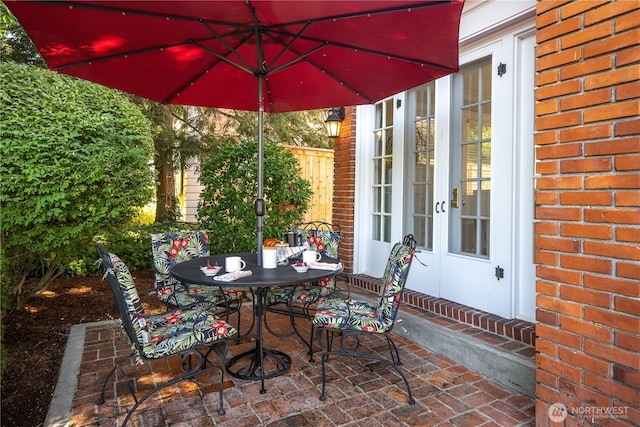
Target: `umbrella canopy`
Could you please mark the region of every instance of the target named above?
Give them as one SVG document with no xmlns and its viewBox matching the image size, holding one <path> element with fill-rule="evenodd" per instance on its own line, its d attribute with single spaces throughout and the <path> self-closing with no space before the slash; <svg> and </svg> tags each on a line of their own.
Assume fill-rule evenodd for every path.
<svg viewBox="0 0 640 427">
<path fill-rule="evenodd" d="M 262 217 L 265 213 L 262 182 L 263 112 L 281 112 L 373 103 L 391 95 L 457 71 L 459 22 L 464 0 L 407 1 L 403 0 L 365 1 L 260 0 L 194 1 L 28 1 L 4 0 L 6 4 L 35 43 L 50 69 L 115 88 L 163 103 L 258 111 L 259 134 L 257 215 L 258 219 L 258 255 L 262 244 Z"/>
<path fill-rule="evenodd" d="M 248 1 L 244 0 L 226 1 L 16 1 L 7 0 L 6 4 L 33 40 L 51 69 L 165 103 L 259 111 L 258 92 L 259 76 L 263 77 L 264 112 L 278 112 L 313 109 L 334 106 L 368 104 L 458 70 L 458 34 L 462 0 L 440 1 Z"/>
</svg>

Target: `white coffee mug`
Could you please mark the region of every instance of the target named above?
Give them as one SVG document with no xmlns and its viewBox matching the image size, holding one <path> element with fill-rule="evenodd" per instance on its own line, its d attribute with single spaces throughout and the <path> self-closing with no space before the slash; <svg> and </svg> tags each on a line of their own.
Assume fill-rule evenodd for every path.
<svg viewBox="0 0 640 427">
<path fill-rule="evenodd" d="M 272 269 L 277 268 L 277 251 L 275 247 L 263 247 L 262 254 L 263 255 L 262 262 L 262 267 L 266 269 Z"/>
<path fill-rule="evenodd" d="M 232 272 L 244 269 L 246 266 L 246 262 L 243 260 L 238 256 L 232 256 L 230 257 L 226 257 L 225 260 L 225 268 L 226 272 Z"/>
<path fill-rule="evenodd" d="M 320 261 L 322 255 L 316 251 L 309 250 L 302 252 L 303 262 L 310 264 Z"/>
</svg>

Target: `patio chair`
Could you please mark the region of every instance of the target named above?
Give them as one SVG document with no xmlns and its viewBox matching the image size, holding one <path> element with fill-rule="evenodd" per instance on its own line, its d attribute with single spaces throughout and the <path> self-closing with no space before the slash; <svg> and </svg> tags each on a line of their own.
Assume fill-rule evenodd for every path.
<svg viewBox="0 0 640 427">
<path fill-rule="evenodd" d="M 101 244 L 97 244 L 101 262 L 121 318 L 121 325 L 130 342 L 132 353 L 118 360 L 105 379 L 98 404 L 104 404 L 106 386 L 117 370 L 126 380 L 126 386 L 135 403 L 129 410 L 122 426 L 126 425 L 134 412 L 144 401 L 160 390 L 166 387 L 215 369 L 220 371 L 219 396 L 219 414 L 224 416 L 223 401 L 224 363 L 228 349 L 228 338 L 238 332 L 230 325 L 199 305 L 189 309 L 174 310 L 155 315 L 146 315 L 132 277 L 124 262 L 114 254 L 108 253 Z M 124 362 L 132 358 L 136 358 L 136 366 L 146 361 L 179 357 L 182 373 L 174 376 L 157 385 L 138 398 L 135 379 L 129 379 L 123 367 Z M 219 363 L 215 363 L 210 359 L 214 352 L 218 355 Z"/>
<path fill-rule="evenodd" d="M 295 334 L 302 340 L 309 349 L 310 361 L 313 361 L 313 346 L 314 328 L 311 322 L 311 332 L 309 340 L 305 339 L 299 332 L 296 326 L 296 319 L 301 318 L 311 320 L 313 316 L 312 306 L 322 298 L 332 295 L 337 289 L 335 276 L 317 282 L 298 285 L 270 288 L 267 294 L 267 312 L 289 316 L 292 329 L 289 333 L 281 333 L 271 329 L 265 315 L 265 325 L 272 334 L 283 337 Z M 321 221 L 313 221 L 300 224 L 293 230 L 302 234 L 302 239 L 323 256 L 339 260 L 339 249 L 342 233 L 341 226 Z M 348 298 L 348 288 L 346 292 Z"/>
<path fill-rule="evenodd" d="M 355 357 L 362 357 L 386 363 L 396 370 L 406 385 L 410 405 L 415 403 L 408 381 L 398 366 L 402 365 L 397 347 L 390 335 L 395 321 L 406 280 L 415 251 L 416 241 L 412 235 L 406 235 L 402 241 L 395 244 L 390 254 L 382 280 L 383 284 L 379 298 L 374 304 L 370 302 L 336 298 L 324 298 L 319 302 L 313 323 L 317 329 L 317 340 L 321 344 L 321 334 L 326 331 L 327 349 L 322 356 L 322 388 L 320 400 L 325 400 L 326 366 L 330 356 L 335 355 Z M 390 359 L 370 352 L 360 351 L 361 344 L 359 340 L 365 336 L 376 336 L 385 338 L 390 352 Z M 339 335 L 340 350 L 332 350 L 335 334 Z"/>
<path fill-rule="evenodd" d="M 153 258 L 153 268 L 155 275 L 154 291 L 158 299 L 165 303 L 168 309 L 191 307 L 195 304 L 201 304 L 213 309 L 218 316 L 225 316 L 229 322 L 229 315 L 237 312 L 237 330 L 240 331 L 241 317 L 241 307 L 243 300 L 246 296 L 246 290 L 240 289 L 212 286 L 205 286 L 194 284 L 184 284 L 170 275 L 170 269 L 175 264 L 200 257 L 210 256 L 208 235 L 206 231 L 200 230 L 190 230 L 151 234 L 151 242 Z"/>
</svg>

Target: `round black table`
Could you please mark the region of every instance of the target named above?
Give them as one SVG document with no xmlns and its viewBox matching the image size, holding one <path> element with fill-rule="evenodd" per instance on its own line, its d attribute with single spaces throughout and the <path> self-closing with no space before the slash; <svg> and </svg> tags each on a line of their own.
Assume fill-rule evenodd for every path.
<svg viewBox="0 0 640 427">
<path fill-rule="evenodd" d="M 173 265 L 170 275 L 185 283 L 191 283 L 204 285 L 239 288 L 245 287 L 255 289 L 256 299 L 254 306 L 254 314 L 256 322 L 256 343 L 255 348 L 235 356 L 228 361 L 226 365 L 228 373 L 236 378 L 252 380 L 261 380 L 261 394 L 266 393 L 263 380 L 278 376 L 287 372 L 292 364 L 289 356 L 283 352 L 263 348 L 262 337 L 262 328 L 265 311 L 266 290 L 270 287 L 277 286 L 287 286 L 316 281 L 342 273 L 342 266 L 337 270 L 310 269 L 304 273 L 298 273 L 290 265 L 280 266 L 274 269 L 265 269 L 257 264 L 257 253 L 235 253 L 198 258 Z M 229 256 L 240 256 L 247 264 L 245 270 L 250 270 L 252 274 L 230 282 L 218 281 L 212 277 L 204 275 L 199 268 L 208 264 L 224 266 L 217 276 L 227 273 L 224 268 L 225 260 Z M 265 372 L 265 358 L 271 358 L 275 363 L 276 369 L 272 372 Z M 335 263 L 339 261 L 329 258 L 323 258 L 320 262 Z"/>
</svg>

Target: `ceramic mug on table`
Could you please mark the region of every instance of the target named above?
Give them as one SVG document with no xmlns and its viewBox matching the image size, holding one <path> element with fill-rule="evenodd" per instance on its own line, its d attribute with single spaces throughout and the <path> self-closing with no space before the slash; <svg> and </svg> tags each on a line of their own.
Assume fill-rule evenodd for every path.
<svg viewBox="0 0 640 427">
<path fill-rule="evenodd" d="M 225 258 L 225 268 L 226 272 L 232 272 L 244 269 L 246 266 L 246 262 L 243 260 L 238 256 L 231 256 Z"/>
<path fill-rule="evenodd" d="M 262 253 L 263 255 L 263 263 L 262 267 L 266 269 L 272 269 L 277 268 L 277 251 L 275 247 L 263 247 Z"/>
<path fill-rule="evenodd" d="M 303 262 L 307 263 L 309 265 L 316 262 L 320 261 L 322 255 L 316 251 L 311 250 L 307 250 L 302 253 Z"/>
</svg>

